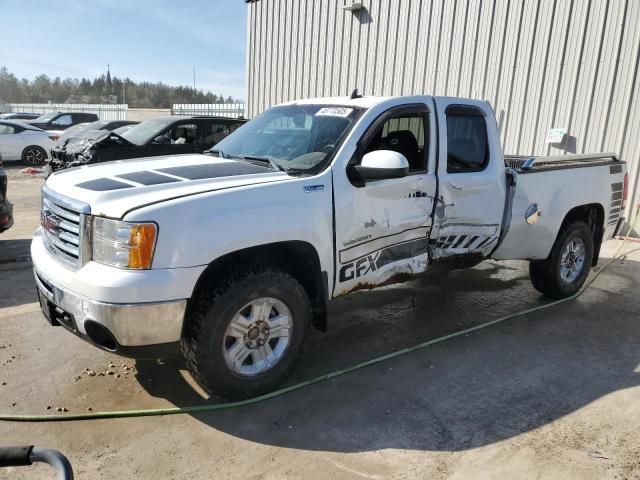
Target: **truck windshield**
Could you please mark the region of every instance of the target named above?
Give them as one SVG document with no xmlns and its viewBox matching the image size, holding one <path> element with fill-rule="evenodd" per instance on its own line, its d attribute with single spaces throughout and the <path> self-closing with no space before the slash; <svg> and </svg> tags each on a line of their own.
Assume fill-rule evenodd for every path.
<svg viewBox="0 0 640 480">
<path fill-rule="evenodd" d="M 360 114 L 363 109 L 343 106 L 311 104 L 307 105 L 287 105 L 270 108 L 247 123 L 216 145 L 209 151 L 228 158 L 258 158 L 267 159 L 278 165 L 281 169 L 312 173 L 322 170 L 325 162 L 335 150 Z"/>
</svg>

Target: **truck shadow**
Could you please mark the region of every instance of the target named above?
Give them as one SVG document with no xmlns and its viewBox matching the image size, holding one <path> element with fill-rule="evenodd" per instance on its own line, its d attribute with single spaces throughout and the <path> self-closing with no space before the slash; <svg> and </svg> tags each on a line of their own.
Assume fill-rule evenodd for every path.
<svg viewBox="0 0 640 480">
<path fill-rule="evenodd" d="M 640 385 L 639 361 L 640 325 L 636 318 L 640 300 L 633 295 L 640 282 L 640 264 L 629 260 L 606 271 L 584 295 L 575 300 L 434 346 L 249 407 L 195 415 L 200 421 L 228 434 L 255 442 L 287 448 L 342 452 L 370 451 L 385 448 L 451 451 L 469 449 L 504 440 L 545 425 L 615 391 Z M 304 358 L 287 384 L 291 384 L 508 314 L 548 302 L 531 288 L 523 264 L 486 262 L 471 270 L 356 294 L 336 301 L 330 309 L 331 332 L 313 335 Z M 182 406 L 221 401 L 200 397 L 174 368 L 176 373 L 138 361 L 139 381 L 148 392 Z"/>
</svg>

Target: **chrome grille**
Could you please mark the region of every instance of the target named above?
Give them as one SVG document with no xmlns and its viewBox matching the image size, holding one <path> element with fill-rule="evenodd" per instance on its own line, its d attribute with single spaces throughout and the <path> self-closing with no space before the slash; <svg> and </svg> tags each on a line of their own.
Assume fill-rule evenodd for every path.
<svg viewBox="0 0 640 480">
<path fill-rule="evenodd" d="M 41 218 L 41 222 L 47 246 L 54 255 L 74 265 L 79 266 L 87 260 L 85 253 L 87 250 L 84 246 L 87 240 L 87 233 L 85 226 L 89 210 L 88 205 L 80 203 L 54 193 L 45 186 L 43 190 Z"/>
</svg>

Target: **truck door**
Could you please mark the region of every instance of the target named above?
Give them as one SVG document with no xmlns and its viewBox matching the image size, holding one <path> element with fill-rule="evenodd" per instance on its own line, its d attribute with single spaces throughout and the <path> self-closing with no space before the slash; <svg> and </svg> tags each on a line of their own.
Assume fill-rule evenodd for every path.
<svg viewBox="0 0 640 480">
<path fill-rule="evenodd" d="M 428 126 L 434 124 L 435 116 L 423 103 L 391 108 L 375 120 L 360 139 L 355 153 L 346 170 L 333 171 L 335 191 L 335 278 L 333 295 L 337 296 L 361 288 L 368 288 L 391 280 L 398 275 L 419 273 L 425 270 L 428 264 L 427 249 L 428 232 L 431 224 L 432 200 L 435 190 L 435 138 Z M 364 155 L 377 150 L 391 150 L 402 154 L 408 161 L 410 169 L 409 174 L 401 178 L 390 178 L 357 183 L 349 174 L 349 168 L 360 163 Z"/>
<path fill-rule="evenodd" d="M 439 130 L 439 192 L 433 231 L 431 236 L 432 254 L 434 259 L 458 255 L 474 254 L 485 257 L 494 248 L 500 234 L 506 191 L 505 168 L 497 128 L 491 107 L 486 102 L 472 101 L 461 105 L 454 99 L 436 99 Z"/>
</svg>

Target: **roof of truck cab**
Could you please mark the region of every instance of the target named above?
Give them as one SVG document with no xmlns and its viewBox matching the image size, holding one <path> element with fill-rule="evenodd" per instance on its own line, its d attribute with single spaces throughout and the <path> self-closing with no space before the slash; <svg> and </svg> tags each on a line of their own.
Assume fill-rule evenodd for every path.
<svg viewBox="0 0 640 480">
<path fill-rule="evenodd" d="M 310 104 L 331 105 L 350 106 L 364 108 L 370 108 L 375 106 L 388 100 L 396 99 L 409 98 L 417 96 L 428 96 L 434 98 L 441 99 L 458 100 L 462 103 L 478 102 L 478 100 L 460 97 L 435 96 L 427 94 L 421 95 L 393 96 L 364 96 L 352 99 L 350 96 L 334 97 L 321 97 L 296 100 L 282 103 L 281 105 Z"/>
<path fill-rule="evenodd" d="M 341 97 L 324 97 L 301 99 L 283 103 L 279 105 L 313 104 L 349 106 L 365 108 L 370 108 L 384 101 L 395 97 L 365 96 L 352 99 L 350 96 L 343 96 Z"/>
</svg>

